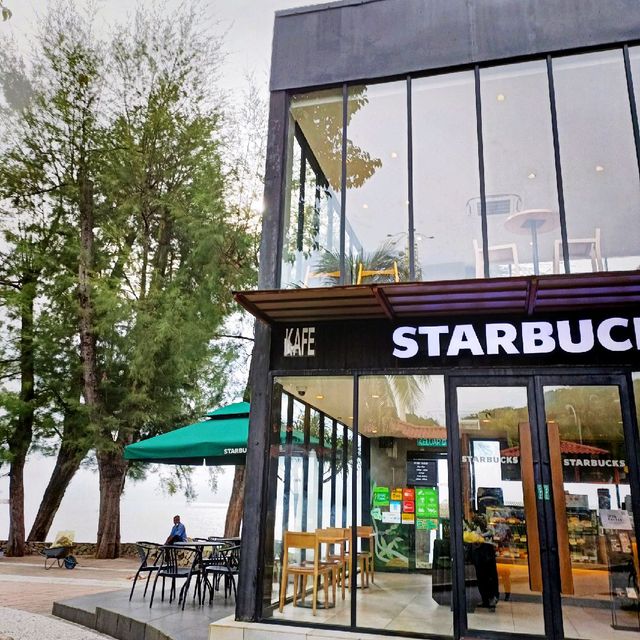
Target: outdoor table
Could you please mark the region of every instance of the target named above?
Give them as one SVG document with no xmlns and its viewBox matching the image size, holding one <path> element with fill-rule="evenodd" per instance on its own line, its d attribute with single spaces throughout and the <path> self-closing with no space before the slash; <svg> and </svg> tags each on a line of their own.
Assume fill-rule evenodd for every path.
<svg viewBox="0 0 640 640">
<path fill-rule="evenodd" d="M 509 231 L 516 234 L 526 235 L 530 234 L 532 243 L 534 274 L 539 276 L 539 263 L 538 234 L 549 232 L 555 229 L 559 226 L 559 221 L 558 214 L 552 210 L 544 209 L 530 209 L 512 213 L 506 220 L 504 224 L 505 228 Z"/>
<path fill-rule="evenodd" d="M 177 542 L 170 545 L 164 545 L 160 548 L 178 548 L 191 549 L 195 550 L 196 555 L 195 564 L 198 568 L 196 587 L 200 592 L 201 586 L 201 580 L 203 579 L 205 562 L 203 555 L 205 547 L 211 547 L 212 549 L 216 547 L 227 546 L 228 542 L 221 540 L 198 540 L 196 541 Z M 184 584 L 183 589 L 188 585 Z M 183 596 L 186 597 L 186 592 Z"/>
</svg>

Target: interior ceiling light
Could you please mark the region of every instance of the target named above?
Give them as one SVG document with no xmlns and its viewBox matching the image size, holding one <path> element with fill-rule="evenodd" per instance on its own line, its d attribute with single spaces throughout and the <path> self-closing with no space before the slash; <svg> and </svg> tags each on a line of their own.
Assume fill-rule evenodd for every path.
<svg viewBox="0 0 640 640">
<path fill-rule="evenodd" d="M 372 394 L 372 396 L 371 397 L 375 399 L 380 398 L 380 395 L 378 394 Z"/>
<path fill-rule="evenodd" d="M 392 153 L 391 151 L 391 158 L 395 158 L 394 159 L 398 157 L 398 156 L 397 152 L 393 151 Z"/>
<path fill-rule="evenodd" d="M 324 395 L 318 394 L 320 395 L 316 395 L 316 399 L 324 399 Z"/>
<path fill-rule="evenodd" d="M 498 102 L 502 102 L 505 101 L 506 98 L 504 94 L 502 93 L 498 93 L 500 94 L 497 94 L 496 98 Z"/>
<path fill-rule="evenodd" d="M 372 428 L 371 431 L 371 433 L 375 434 L 379 431 L 375 428 Z"/>
<path fill-rule="evenodd" d="M 600 165 L 596 165 L 595 167 L 595 171 L 598 172 L 603 172 L 604 170 L 604 166 Z"/>
<path fill-rule="evenodd" d="M 532 172 L 531 171 L 528 175 L 528 179 L 532 180 L 536 178 L 536 173 Z"/>
<path fill-rule="evenodd" d="M 368 204 L 366 203 L 362 205 L 363 209 L 368 209 Z"/>
</svg>

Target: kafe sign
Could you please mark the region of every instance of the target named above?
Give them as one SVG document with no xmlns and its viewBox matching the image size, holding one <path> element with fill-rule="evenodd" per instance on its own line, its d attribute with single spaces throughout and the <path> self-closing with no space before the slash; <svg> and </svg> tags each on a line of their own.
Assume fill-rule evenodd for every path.
<svg viewBox="0 0 640 640">
<path fill-rule="evenodd" d="M 483 356 L 507 354 L 512 355 L 545 354 L 560 352 L 575 354 L 587 353 L 597 348 L 612 352 L 622 352 L 640 349 L 640 318 L 611 317 L 596 321 L 592 319 L 545 321 L 495 322 L 481 324 L 425 325 L 399 326 L 393 332 L 393 357 L 408 359 L 420 354 L 429 357 L 455 357 L 463 355 Z"/>
<path fill-rule="evenodd" d="M 298 327 L 294 328 L 285 328 L 283 355 L 286 357 L 304 357 L 315 356 L 315 327 Z"/>
</svg>

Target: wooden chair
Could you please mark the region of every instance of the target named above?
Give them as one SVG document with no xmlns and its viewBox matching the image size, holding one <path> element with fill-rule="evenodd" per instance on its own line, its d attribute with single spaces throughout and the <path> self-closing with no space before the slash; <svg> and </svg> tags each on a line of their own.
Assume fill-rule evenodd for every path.
<svg viewBox="0 0 640 640">
<path fill-rule="evenodd" d="M 509 267 L 509 275 L 520 275 L 520 267 L 517 248 L 515 243 L 508 243 L 510 244 L 488 246 L 489 259 L 489 263 L 494 264 L 505 265 Z M 483 249 L 474 237 L 473 242 L 475 256 L 476 274 L 476 278 L 484 278 L 484 272 Z"/>
<path fill-rule="evenodd" d="M 600 228 L 596 228 L 593 238 L 568 239 L 568 248 L 569 258 L 587 258 L 591 260 L 592 268 L 593 272 L 604 271 L 604 266 L 601 248 L 601 232 Z M 561 239 L 554 240 L 554 273 L 561 273 L 560 268 L 564 258 Z"/>
<path fill-rule="evenodd" d="M 396 283 L 400 281 L 397 263 L 394 259 L 391 267 L 384 269 L 365 269 L 363 263 L 358 263 L 358 268 L 356 284 L 362 284 L 363 278 L 382 276 L 391 276 Z"/>
<path fill-rule="evenodd" d="M 335 566 L 333 579 L 334 585 L 339 579 L 341 584 L 341 591 L 342 599 L 345 600 L 345 593 L 348 571 L 349 573 L 349 558 L 346 552 L 346 547 L 348 540 L 348 535 L 343 528 L 333 527 L 329 527 L 315 531 L 318 537 L 319 545 L 327 545 L 327 552 L 325 558 L 325 563 Z"/>
<path fill-rule="evenodd" d="M 369 581 L 375 582 L 375 572 L 373 552 L 371 546 L 374 540 L 374 530 L 372 526 L 357 526 L 357 534 L 358 538 L 368 540 L 370 546 L 368 550 L 363 550 L 358 552 L 358 560 L 360 567 L 361 575 L 366 577 L 366 584 L 369 585 Z"/>
<path fill-rule="evenodd" d="M 283 612 L 289 575 L 293 576 L 293 604 L 295 608 L 298 594 L 298 579 L 301 583 L 301 599 L 303 603 L 306 593 L 306 578 L 311 577 L 313 582 L 312 601 L 312 611 L 315 616 L 317 608 L 318 582 L 322 576 L 324 583 L 324 607 L 328 609 L 329 599 L 329 580 L 335 569 L 335 564 L 324 563 L 320 562 L 320 544 L 316 532 L 299 532 L 285 531 L 283 543 L 282 574 L 280 588 L 279 611 Z M 303 560 L 299 563 L 289 563 L 289 549 L 313 551 L 313 561 Z M 333 592 L 335 604 L 335 581 Z"/>
</svg>

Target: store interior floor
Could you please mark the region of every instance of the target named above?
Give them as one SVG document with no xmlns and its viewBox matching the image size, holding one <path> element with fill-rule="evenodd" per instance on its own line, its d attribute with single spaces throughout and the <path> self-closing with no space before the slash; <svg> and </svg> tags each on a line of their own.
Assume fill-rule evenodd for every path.
<svg viewBox="0 0 640 640">
<path fill-rule="evenodd" d="M 452 612 L 447 606 L 439 605 L 431 598 L 431 576 L 422 574 L 382 573 L 377 571 L 374 583 L 367 588 L 357 590 L 357 625 L 361 627 L 448 636 L 453 636 Z M 593 606 L 585 599 L 583 607 L 579 598 L 571 598 L 571 604 L 564 602 L 563 615 L 566 637 L 581 640 L 637 640 L 639 632 L 615 630 L 611 626 L 611 612 L 606 605 L 609 599 L 606 589 L 606 581 L 600 586 L 600 576 L 607 576 L 602 572 L 588 572 L 593 574 L 591 581 L 599 606 Z M 512 579 L 512 598 L 506 602 L 502 594 L 495 611 L 479 608 L 468 614 L 469 628 L 505 632 L 544 635 L 541 604 L 519 600 L 518 594 L 524 592 L 525 585 L 515 574 Z M 274 619 L 302 622 L 348 626 L 350 622 L 350 606 L 349 591 L 342 601 L 339 588 L 335 607 L 327 609 L 319 607 L 314 617 L 311 608 L 295 607 L 290 603 L 285 606 L 282 615 L 276 608 L 273 614 Z M 618 622 L 628 620 L 629 624 L 638 624 L 637 612 L 618 612 Z M 310 605 L 312 600 L 309 594 L 305 601 Z M 274 593 L 278 594 L 278 587 L 274 584 Z"/>
</svg>

